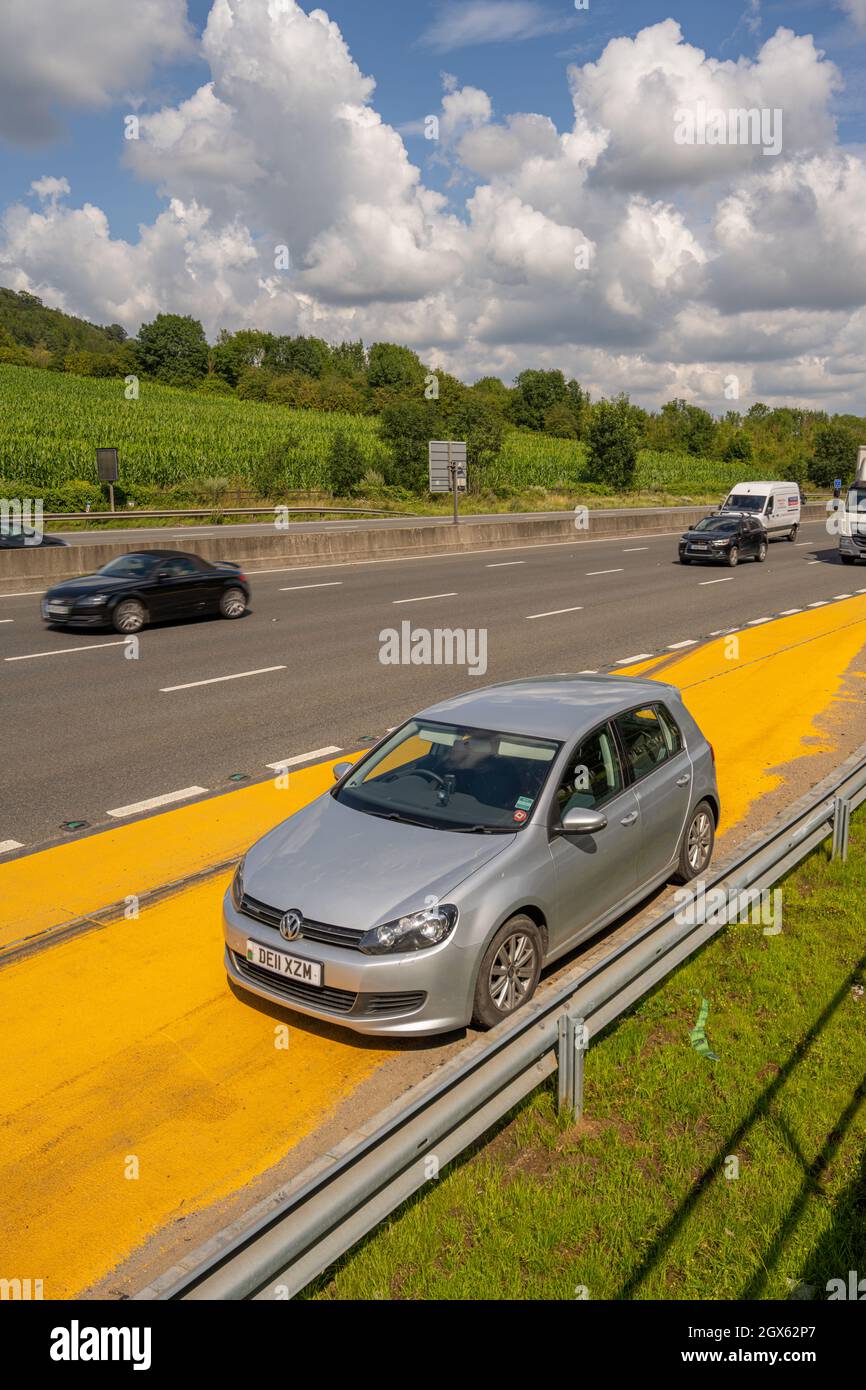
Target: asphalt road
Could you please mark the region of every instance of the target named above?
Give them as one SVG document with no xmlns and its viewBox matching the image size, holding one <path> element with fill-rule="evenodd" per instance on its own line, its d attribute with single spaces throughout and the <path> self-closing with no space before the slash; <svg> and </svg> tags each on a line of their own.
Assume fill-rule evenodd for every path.
<svg viewBox="0 0 866 1390">
<path fill-rule="evenodd" d="M 271 764 L 324 749 L 356 746 L 432 702 L 473 685 L 535 673 L 605 669 L 643 654 L 655 654 L 718 632 L 866 589 L 866 572 L 843 567 L 822 522 L 804 525 L 798 543 L 774 542 L 766 564 L 744 563 L 736 569 L 676 564 L 676 535 L 577 542 L 429 557 L 252 572 L 253 611 L 237 622 L 209 618 L 144 630 L 137 659 L 129 659 L 126 645 L 114 632 L 71 632 L 44 628 L 37 596 L 0 596 L 0 675 L 5 730 L 0 850 L 39 843 L 58 834 L 64 821 L 111 824 L 110 812 L 190 788 L 227 789 L 236 773 L 259 779 Z M 381 633 L 408 621 L 416 628 L 484 629 L 487 634 L 487 672 L 473 676 L 463 667 L 381 664 Z"/>
</svg>

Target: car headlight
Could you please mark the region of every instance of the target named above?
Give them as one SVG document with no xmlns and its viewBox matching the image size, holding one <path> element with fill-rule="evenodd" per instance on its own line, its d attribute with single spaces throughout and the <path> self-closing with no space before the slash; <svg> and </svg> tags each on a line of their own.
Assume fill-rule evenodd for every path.
<svg viewBox="0 0 866 1390">
<path fill-rule="evenodd" d="M 717 547 L 723 547 L 727 546 L 730 542 L 725 539 L 717 539 L 712 541 L 712 544 Z"/>
<path fill-rule="evenodd" d="M 242 901 L 244 894 L 243 876 L 244 860 L 241 860 L 236 869 L 231 885 L 230 892 L 232 901 L 236 910 L 241 910 Z"/>
<path fill-rule="evenodd" d="M 447 938 L 453 930 L 458 916 L 458 908 L 451 904 L 443 904 L 427 908 L 381 925 L 365 933 L 359 943 L 359 949 L 366 954 L 380 954 L 421 950 L 438 944 Z"/>
<path fill-rule="evenodd" d="M 107 594 L 94 594 L 77 600 L 77 606 L 98 606 L 106 603 L 108 599 Z"/>
</svg>

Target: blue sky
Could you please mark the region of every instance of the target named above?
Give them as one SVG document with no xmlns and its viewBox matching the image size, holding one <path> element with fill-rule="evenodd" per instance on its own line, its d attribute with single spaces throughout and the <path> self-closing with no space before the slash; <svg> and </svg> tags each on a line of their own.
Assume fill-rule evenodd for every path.
<svg viewBox="0 0 866 1390">
<path fill-rule="evenodd" d="M 595 61 L 610 38 L 631 34 L 670 16 L 680 20 L 688 41 L 720 60 L 752 55 L 780 24 L 810 34 L 843 71 L 848 89 L 835 103 L 842 142 L 866 142 L 866 99 L 861 95 L 866 71 L 864 45 L 852 42 L 852 28 L 839 8 L 806 0 L 762 1 L 754 13 L 748 0 L 661 0 L 589 0 L 589 9 L 578 12 L 569 3 L 538 3 L 539 19 L 563 28 L 531 37 L 440 48 L 422 40 L 449 6 L 433 0 L 332 0 L 321 7 L 338 23 L 361 70 L 376 79 L 374 103 L 386 121 L 400 128 L 440 108 L 442 71 L 487 91 L 499 116 L 518 110 L 549 115 L 560 129 L 568 128 L 572 114 L 566 75 L 568 65 Z M 151 222 L 164 204 L 155 186 L 143 183 L 123 165 L 122 119 L 130 104 L 121 102 L 92 114 L 67 115 L 62 139 L 30 147 L 0 142 L 0 206 L 25 195 L 31 182 L 45 174 L 66 176 L 77 199 L 93 201 L 109 215 L 113 235 L 135 241 L 140 221 Z M 141 110 L 151 110 L 189 95 L 210 76 L 204 62 L 166 66 L 148 87 Z M 430 147 L 421 137 L 406 136 L 410 157 L 423 167 L 426 181 L 431 187 L 447 187 L 447 175 L 429 159 Z M 211 0 L 188 0 L 189 21 L 200 34 L 210 12 Z"/>
</svg>

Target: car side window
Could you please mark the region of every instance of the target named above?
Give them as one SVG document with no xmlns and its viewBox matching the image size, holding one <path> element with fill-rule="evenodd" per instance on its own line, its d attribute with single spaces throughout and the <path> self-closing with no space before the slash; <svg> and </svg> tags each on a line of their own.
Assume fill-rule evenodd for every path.
<svg viewBox="0 0 866 1390">
<path fill-rule="evenodd" d="M 603 804 L 623 788 L 623 781 L 618 752 L 609 725 L 589 736 L 574 752 L 556 793 L 556 805 L 560 818 L 574 808 L 595 808 Z"/>
<path fill-rule="evenodd" d="M 656 707 L 657 713 L 670 757 L 681 751 L 683 744 L 682 735 L 676 723 L 665 706 L 660 705 Z"/>
<path fill-rule="evenodd" d="M 618 715 L 616 722 L 624 747 L 627 762 L 635 779 L 641 778 L 665 761 L 670 754 L 662 725 L 655 707 L 649 706 Z"/>
<path fill-rule="evenodd" d="M 198 574 L 198 569 L 194 562 L 184 557 L 174 557 L 166 562 L 161 566 L 161 570 L 168 573 L 172 577 L 185 577 Z"/>
</svg>

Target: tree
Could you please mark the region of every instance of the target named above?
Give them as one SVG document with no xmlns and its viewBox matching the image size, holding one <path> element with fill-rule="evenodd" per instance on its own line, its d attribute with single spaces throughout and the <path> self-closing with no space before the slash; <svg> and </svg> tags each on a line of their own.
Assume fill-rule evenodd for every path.
<svg viewBox="0 0 866 1390">
<path fill-rule="evenodd" d="M 143 373 L 167 384 L 180 386 L 195 384 L 208 373 L 209 349 L 201 323 L 191 317 L 172 314 L 159 314 L 150 324 L 143 324 L 139 332 L 136 351 L 138 364 Z"/>
<path fill-rule="evenodd" d="M 816 432 L 813 456 L 809 465 L 809 478 L 817 487 L 832 487 L 837 478 L 841 478 L 844 484 L 852 477 L 856 466 L 857 452 L 857 441 L 848 428 L 834 419 L 834 422 L 819 427 Z"/>
<path fill-rule="evenodd" d="M 594 406 L 588 432 L 588 476 L 590 481 L 605 485 L 615 492 L 627 491 L 632 487 L 637 462 L 638 430 L 632 415 L 627 394 L 621 394 L 613 400 L 601 400 Z"/>
<path fill-rule="evenodd" d="M 515 424 L 540 432 L 544 429 L 545 414 L 554 406 L 566 402 L 567 390 L 564 376 L 561 371 L 528 369 L 518 375 L 515 381 L 515 392 L 512 401 L 512 418 Z"/>
<path fill-rule="evenodd" d="M 751 440 L 747 434 L 740 430 L 732 435 L 724 449 L 722 457 L 725 462 L 751 462 L 753 453 Z"/>
<path fill-rule="evenodd" d="M 376 343 L 369 350 L 368 383 L 371 388 L 388 387 L 399 389 L 417 386 L 423 383 L 426 374 L 425 369 L 416 353 L 409 348 L 389 343 Z"/>
<path fill-rule="evenodd" d="M 428 441 L 438 438 L 438 414 L 434 402 L 419 398 L 405 398 L 386 407 L 381 416 L 380 436 L 390 447 L 394 463 L 386 481 L 395 483 L 419 493 L 427 489 L 428 482 Z"/>
<path fill-rule="evenodd" d="M 545 413 L 543 421 L 543 428 L 545 433 L 557 438 L 570 439 L 576 439 L 579 434 L 579 428 L 578 421 L 571 408 L 563 403 L 559 403 L 549 408 Z"/>
<path fill-rule="evenodd" d="M 342 430 L 338 430 L 333 437 L 329 453 L 328 468 L 329 485 L 332 495 L 340 497 L 353 497 L 357 491 L 365 472 L 366 465 L 358 444 Z"/>
</svg>

